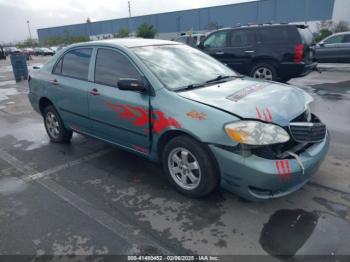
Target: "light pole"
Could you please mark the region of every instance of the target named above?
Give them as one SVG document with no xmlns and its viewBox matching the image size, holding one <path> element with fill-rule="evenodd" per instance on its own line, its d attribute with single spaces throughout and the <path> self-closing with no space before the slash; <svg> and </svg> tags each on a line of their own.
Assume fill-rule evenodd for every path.
<svg viewBox="0 0 350 262">
<path fill-rule="evenodd" d="M 27 20 L 27 24 L 29 33 L 30 41 L 32 38 L 30 27 L 30 23 L 29 20 Z"/>
</svg>

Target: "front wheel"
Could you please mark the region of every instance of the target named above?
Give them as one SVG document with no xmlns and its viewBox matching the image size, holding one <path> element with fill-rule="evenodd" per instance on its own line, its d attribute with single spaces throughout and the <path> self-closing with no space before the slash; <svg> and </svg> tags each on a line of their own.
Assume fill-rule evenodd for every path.
<svg viewBox="0 0 350 262">
<path fill-rule="evenodd" d="M 43 114 L 45 126 L 47 133 L 50 138 L 51 141 L 55 143 L 66 143 L 70 141 L 72 137 L 73 132 L 70 130 L 66 129 L 60 116 L 56 109 L 52 106 L 47 106 L 44 110 Z"/>
<path fill-rule="evenodd" d="M 162 155 L 162 161 L 164 170 L 170 183 L 180 192 L 188 196 L 197 198 L 205 196 L 209 194 L 217 188 L 219 184 L 219 174 L 212 158 L 202 144 L 186 136 L 179 136 L 169 141 L 164 148 Z"/>
</svg>

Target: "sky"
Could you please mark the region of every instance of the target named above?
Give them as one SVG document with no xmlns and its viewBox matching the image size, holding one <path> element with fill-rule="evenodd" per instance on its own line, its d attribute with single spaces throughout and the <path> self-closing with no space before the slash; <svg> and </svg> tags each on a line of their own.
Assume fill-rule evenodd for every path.
<svg viewBox="0 0 350 262">
<path fill-rule="evenodd" d="M 37 38 L 36 29 L 85 22 L 88 17 L 93 21 L 97 21 L 120 18 L 128 16 L 128 0 L 33 0 L 0 0 L 0 43 L 25 40 L 29 37 L 27 21 L 30 21 L 30 27 L 33 38 Z M 136 16 L 164 12 L 228 4 L 252 1 L 253 0 L 177 0 L 173 1 L 167 0 L 131 0 L 131 10 L 132 16 Z"/>
</svg>

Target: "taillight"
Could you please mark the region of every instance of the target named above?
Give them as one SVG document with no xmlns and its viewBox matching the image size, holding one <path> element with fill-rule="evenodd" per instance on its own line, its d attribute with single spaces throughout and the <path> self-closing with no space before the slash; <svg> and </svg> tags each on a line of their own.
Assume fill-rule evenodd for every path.
<svg viewBox="0 0 350 262">
<path fill-rule="evenodd" d="M 295 46 L 294 61 L 296 63 L 298 63 L 302 61 L 304 56 L 304 45 L 302 44 L 298 44 Z"/>
</svg>

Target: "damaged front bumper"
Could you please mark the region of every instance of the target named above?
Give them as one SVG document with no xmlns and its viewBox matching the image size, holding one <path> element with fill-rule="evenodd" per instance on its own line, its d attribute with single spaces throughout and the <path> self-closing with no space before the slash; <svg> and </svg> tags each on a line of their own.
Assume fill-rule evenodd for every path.
<svg viewBox="0 0 350 262">
<path fill-rule="evenodd" d="M 323 141 L 312 145 L 306 149 L 296 157 L 294 156 L 283 159 L 269 159 L 253 154 L 247 155 L 234 153 L 215 145 L 209 145 L 216 158 L 219 165 L 221 176 L 221 184 L 223 188 L 244 198 L 255 201 L 260 200 L 264 200 L 281 197 L 289 194 L 297 190 L 310 180 L 311 176 L 315 173 L 325 157 L 328 151 L 330 140 L 328 131 Z"/>
</svg>

